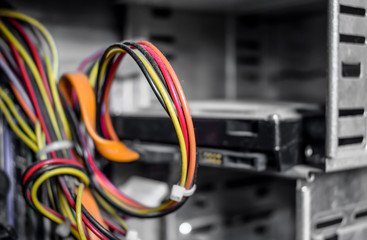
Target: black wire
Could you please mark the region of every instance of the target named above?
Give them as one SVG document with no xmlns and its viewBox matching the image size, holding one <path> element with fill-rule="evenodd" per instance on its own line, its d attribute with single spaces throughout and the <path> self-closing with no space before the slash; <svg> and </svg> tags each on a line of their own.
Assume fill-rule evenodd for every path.
<svg viewBox="0 0 367 240">
<path fill-rule="evenodd" d="M 51 189 L 55 206 L 55 210 L 58 212 L 61 212 L 61 208 L 60 201 L 56 201 L 59 199 L 58 196 L 57 188 L 58 184 L 56 179 L 54 178 L 50 178 L 52 179 L 49 179 Z M 51 203 L 51 198 L 49 199 L 50 201 Z"/>
<path fill-rule="evenodd" d="M 168 111 L 162 96 L 161 95 L 158 89 L 148 71 L 145 67 L 143 63 L 130 47 L 121 43 L 116 43 L 107 48 L 104 53 L 99 64 L 99 70 L 97 76 L 96 84 L 95 87 L 95 91 L 97 102 L 97 108 L 96 121 L 97 125 L 100 125 L 100 121 L 101 109 L 103 102 L 102 93 L 99 92 L 100 76 L 101 72 L 100 72 L 102 65 L 106 58 L 109 51 L 114 48 L 119 48 L 123 50 L 129 54 L 138 65 L 152 89 L 158 100 L 168 115 Z"/>
<path fill-rule="evenodd" d="M 58 90 L 62 104 L 64 108 L 66 117 L 69 123 L 70 131 L 72 136 L 72 140 L 74 144 L 74 147 L 78 155 L 84 160 L 86 158 L 83 156 L 87 156 L 88 154 L 86 150 L 83 146 L 83 142 L 81 137 L 79 133 L 80 129 L 78 127 L 78 121 L 72 109 L 69 105 L 65 97 L 62 92 Z"/>
<path fill-rule="evenodd" d="M 73 168 L 85 172 L 85 169 L 75 165 L 62 163 L 62 164 L 52 164 L 43 167 L 34 172 L 27 180 L 22 186 L 22 191 L 25 199 L 28 205 L 38 212 L 31 200 L 28 197 L 27 192 L 29 185 L 33 182 L 43 174 L 49 171 L 59 168 Z M 23 181 L 25 176 L 28 171 L 34 166 L 40 162 L 36 162 L 36 163 L 31 165 L 24 173 L 22 177 L 22 183 Z"/>
<path fill-rule="evenodd" d="M 65 107 L 65 112 L 72 130 L 72 134 L 74 134 L 73 138 L 74 144 L 75 142 L 76 149 L 80 149 L 81 152 L 77 153 L 84 161 L 87 173 L 90 178 L 90 188 L 95 190 L 102 198 L 112 206 L 121 214 L 128 215 L 133 217 L 142 218 L 155 218 L 162 217 L 177 210 L 182 207 L 188 198 L 185 198 L 179 203 L 173 207 L 163 211 L 147 215 L 142 214 L 138 214 L 127 210 L 118 205 L 113 201 L 109 198 L 99 184 L 95 177 L 94 172 L 89 163 L 88 159 L 88 155 L 87 151 L 83 148 L 82 138 L 81 133 L 78 127 L 78 122 L 75 116 L 75 113 L 71 110 L 70 106 L 66 102 L 66 100 L 62 94 L 60 94 L 62 100 Z M 82 145 L 76 146 L 80 144 Z"/>
<path fill-rule="evenodd" d="M 109 239 L 114 240 L 120 240 L 111 233 L 113 232 L 111 232 L 102 226 L 84 207 L 82 204 L 82 212 L 92 225 L 102 234 Z M 68 192 L 63 192 L 66 194 L 72 197 L 75 205 L 76 202 L 76 197 L 77 197 L 74 190 L 69 187 L 68 188 Z"/>
<path fill-rule="evenodd" d="M 104 77 L 103 86 L 101 96 L 101 101 L 103 101 L 104 93 L 105 89 L 106 91 L 107 80 L 109 73 L 114 62 L 117 58 L 115 55 L 112 60 L 107 63 L 106 72 L 105 76 L 101 76 Z M 96 130 L 98 134 L 103 135 L 105 137 L 104 135 L 100 124 L 97 124 L 96 126 Z M 97 119 L 99 115 L 97 113 Z"/>
<path fill-rule="evenodd" d="M 7 28 L 13 35 L 24 48 L 27 52 L 30 56 L 31 55 L 31 51 L 29 46 L 26 42 L 26 41 L 15 26 L 10 22 L 9 18 L 3 18 L 3 22 L 5 26 L 6 25 Z M 11 20 L 13 20 L 19 23 L 19 22 L 14 19 Z"/>
<path fill-rule="evenodd" d="M 85 172 L 85 169 L 75 165 L 62 163 L 63 164 L 55 164 L 44 166 L 45 167 L 39 169 L 32 174 L 23 185 L 22 188 L 23 194 L 26 200 L 27 204 L 37 212 L 38 212 L 31 200 L 28 198 L 27 194 L 27 190 L 30 184 L 33 182 L 43 174 L 46 172 L 51 171 L 58 168 L 73 168 Z M 82 205 L 82 212 L 95 228 L 105 236 L 109 239 L 114 240 L 118 240 L 118 238 L 114 236 L 111 232 L 103 227 Z M 75 204 L 76 201 L 76 196 L 73 190 L 68 185 L 68 191 L 68 195 L 72 196 Z M 33 167 L 37 164 L 36 162 L 36 164 L 32 164 L 24 173 L 22 179 L 23 180 L 27 172 Z M 50 180 L 55 178 L 54 177 L 50 179 Z M 70 203 L 68 202 L 68 203 L 70 207 Z M 54 176 L 57 177 L 61 177 L 59 176 Z"/>
<path fill-rule="evenodd" d="M 0 51 L 2 55 L 3 55 L 5 59 L 15 76 L 19 79 L 20 79 L 20 74 L 19 69 L 17 66 L 16 62 L 12 56 L 11 51 L 4 38 L 0 37 Z M 20 80 L 19 82 L 21 82 Z M 24 88 L 24 85 L 23 86 Z"/>
<path fill-rule="evenodd" d="M 168 93 L 170 93 L 166 82 L 162 72 L 159 66 L 150 53 L 143 47 L 139 44 L 135 42 L 131 41 L 124 41 L 123 44 L 132 46 L 133 47 L 137 49 L 142 53 L 152 66 L 153 67 L 162 83 L 165 87 Z"/>
<path fill-rule="evenodd" d="M 73 111 L 67 102 L 64 95 L 60 92 L 60 97 L 63 104 L 65 110 L 65 114 L 69 122 L 70 127 L 71 129 L 72 137 L 75 147 L 76 150 L 79 156 L 81 156 L 84 161 L 84 162 L 88 161 L 88 154 L 86 150 L 82 145 L 82 139 L 80 134 L 80 130 L 78 127 L 78 122 L 74 112 Z M 117 240 L 117 238 L 112 235 L 112 233 L 107 230 L 94 219 L 84 207 L 82 207 L 82 211 L 83 213 L 87 218 L 96 228 L 96 229 L 109 239 Z M 94 176 L 90 168 L 87 167 L 86 170 L 88 176 L 94 178 Z M 74 203 L 76 200 L 76 195 L 75 197 L 74 191 L 69 191 L 69 193 L 72 197 L 74 199 Z"/>
</svg>

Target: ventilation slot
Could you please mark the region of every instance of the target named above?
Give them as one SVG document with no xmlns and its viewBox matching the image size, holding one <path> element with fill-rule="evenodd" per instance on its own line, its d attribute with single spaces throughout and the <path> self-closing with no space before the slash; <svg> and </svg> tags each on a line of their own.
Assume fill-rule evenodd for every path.
<svg viewBox="0 0 367 240">
<path fill-rule="evenodd" d="M 260 212 L 250 214 L 246 214 L 240 215 L 242 214 L 237 214 L 229 216 L 225 216 L 224 219 L 224 225 L 229 228 L 242 226 L 245 224 L 247 224 L 260 221 L 265 221 L 269 219 L 273 214 L 273 210 L 271 209 L 267 209 L 269 210 L 264 210 Z"/>
<path fill-rule="evenodd" d="M 151 35 L 150 39 L 151 39 L 152 42 L 156 42 L 168 44 L 174 44 L 175 42 L 175 38 L 173 36 L 167 35 Z"/>
<path fill-rule="evenodd" d="M 153 10 L 152 8 L 152 13 L 154 17 L 158 18 L 167 19 L 171 17 L 172 15 L 172 10 L 168 8 L 154 8 Z"/>
<path fill-rule="evenodd" d="M 210 232 L 215 226 L 213 224 L 209 224 L 207 225 L 206 225 L 198 227 L 192 229 L 191 234 L 201 234 Z"/>
<path fill-rule="evenodd" d="M 357 213 L 356 212 L 355 219 L 366 218 L 367 216 L 367 210 L 362 210 L 364 211 L 361 211 Z"/>
<path fill-rule="evenodd" d="M 340 138 L 339 139 L 339 146 L 342 146 L 355 144 L 359 144 L 363 142 L 364 138 L 363 136 L 354 136 L 356 137 Z"/>
<path fill-rule="evenodd" d="M 340 109 L 339 112 L 339 117 L 358 116 L 364 115 L 364 109 L 362 108 L 357 108 L 355 109 Z"/>
<path fill-rule="evenodd" d="M 363 36 L 354 35 L 340 34 L 340 42 L 346 43 L 359 44 L 364 44 L 365 42 L 365 37 Z"/>
<path fill-rule="evenodd" d="M 362 8 L 348 6 L 344 5 L 340 5 L 340 13 L 354 15 L 361 16 L 365 16 L 366 12 L 366 10 Z"/>
<path fill-rule="evenodd" d="M 258 66 L 260 64 L 260 60 L 259 57 L 255 56 L 240 56 L 237 58 L 238 64 L 242 65 L 253 66 Z"/>
<path fill-rule="evenodd" d="M 321 229 L 334 226 L 339 225 L 342 223 L 343 219 L 342 217 L 337 217 L 339 218 L 334 218 L 326 221 L 322 221 L 316 224 L 316 229 Z"/>
<path fill-rule="evenodd" d="M 240 49 L 244 49 L 248 50 L 259 51 L 260 49 L 260 43 L 258 41 L 254 40 L 250 40 L 238 39 L 237 42 L 237 48 Z"/>
<path fill-rule="evenodd" d="M 353 64 L 342 63 L 342 76 L 345 77 L 356 78 L 360 77 L 361 71 L 361 63 Z"/>
<path fill-rule="evenodd" d="M 337 235 L 334 235 L 330 237 L 326 237 L 325 240 L 338 240 L 339 239 Z"/>
</svg>

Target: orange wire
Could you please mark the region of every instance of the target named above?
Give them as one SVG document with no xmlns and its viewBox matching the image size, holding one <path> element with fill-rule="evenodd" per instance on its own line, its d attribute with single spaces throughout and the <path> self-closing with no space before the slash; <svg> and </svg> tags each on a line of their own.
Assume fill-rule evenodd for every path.
<svg viewBox="0 0 367 240">
<path fill-rule="evenodd" d="M 10 85 L 15 96 L 21 106 L 25 112 L 29 117 L 32 121 L 34 123 L 38 122 L 37 121 L 37 119 L 33 112 L 29 109 L 22 97 L 18 90 L 17 89 L 13 84 L 14 83 L 10 82 Z M 1 52 L 0 54 L 0 58 L 6 61 L 6 60 Z"/>
<path fill-rule="evenodd" d="M 26 113 L 33 123 L 36 123 L 37 121 L 37 119 L 33 112 L 29 109 L 27 105 L 19 92 L 13 84 L 13 83 L 10 82 L 10 85 L 15 96 L 19 104 L 20 104 L 24 111 Z"/>
<path fill-rule="evenodd" d="M 183 110 L 187 124 L 189 137 L 190 155 L 188 174 L 187 180 L 185 186 L 186 189 L 190 189 L 191 185 L 193 181 L 196 167 L 196 145 L 194 128 L 189 108 L 181 85 L 179 80 L 170 63 L 160 51 L 154 45 L 149 42 L 145 41 L 138 41 L 139 44 L 142 44 L 150 48 L 155 52 L 156 52 L 163 62 L 167 69 L 170 75 L 175 86 L 180 100 L 182 105 Z"/>
</svg>

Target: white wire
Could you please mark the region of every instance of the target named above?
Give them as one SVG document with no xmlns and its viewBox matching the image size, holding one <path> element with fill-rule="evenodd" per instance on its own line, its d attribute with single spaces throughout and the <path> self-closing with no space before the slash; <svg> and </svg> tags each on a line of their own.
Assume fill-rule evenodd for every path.
<svg viewBox="0 0 367 240">
<path fill-rule="evenodd" d="M 43 155 L 56 151 L 58 151 L 68 149 L 73 147 L 74 146 L 73 142 L 72 142 L 68 140 L 59 140 L 61 141 L 56 141 L 51 143 L 47 145 L 41 149 L 36 153 L 36 157 L 40 160 Z"/>
</svg>

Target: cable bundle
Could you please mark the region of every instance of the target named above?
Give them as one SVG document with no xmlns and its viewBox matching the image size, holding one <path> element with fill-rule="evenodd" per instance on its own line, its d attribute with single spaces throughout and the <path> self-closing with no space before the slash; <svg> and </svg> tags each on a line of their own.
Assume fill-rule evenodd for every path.
<svg viewBox="0 0 367 240">
<path fill-rule="evenodd" d="M 68 228 L 77 239 L 118 239 L 115 234 L 125 235 L 128 230 L 123 218 L 129 216 L 144 218 L 160 217 L 178 209 L 195 190 L 194 180 L 197 166 L 194 128 L 186 99 L 179 81 L 172 67 L 162 53 L 150 43 L 145 41 L 132 42 L 128 41 L 110 46 L 103 52 L 99 52 L 84 60 L 79 68 L 79 72 L 64 75 L 57 86 L 58 72 L 58 57 L 53 39 L 46 29 L 37 21 L 14 11 L 0 9 L 0 68 L 3 75 L 0 90 L 0 108 L 14 132 L 35 154 L 36 159 L 23 174 L 22 180 L 24 197 L 30 206 L 57 224 L 57 233 L 68 236 Z M 182 159 L 182 169 L 178 184 L 173 186 L 171 196 L 158 207 L 149 208 L 121 193 L 96 165 L 92 152 L 88 147 L 86 139 L 88 134 L 94 141 L 96 150 L 104 157 L 113 161 L 124 162 L 136 160 L 139 156 L 120 142 L 113 128 L 108 109 L 108 95 L 117 69 L 126 53 L 132 57 L 141 69 L 157 98 L 172 121 L 179 141 Z M 80 72 L 90 65 L 89 78 Z M 80 105 L 81 121 L 74 110 L 76 105 Z M 103 218 L 99 207 L 109 214 Z M 87 132 L 82 129 L 81 125 L 86 125 Z"/>
<path fill-rule="evenodd" d="M 115 132 L 112 126 L 108 108 L 108 94 L 118 66 L 123 58 L 126 54 L 130 55 L 138 65 L 143 73 L 162 106 L 171 119 L 175 128 L 178 138 L 181 150 L 182 162 L 182 168 L 181 177 L 178 185 L 182 188 L 188 190 L 193 187 L 193 182 L 196 166 L 196 152 L 194 131 L 191 117 L 183 91 L 179 81 L 174 71 L 168 61 L 158 49 L 150 43 L 145 41 L 133 42 L 127 41 L 122 43 L 118 43 L 111 46 L 105 51 L 89 58 L 85 61 L 90 61 L 91 68 L 90 77 L 91 85 L 94 85 L 94 90 L 96 98 L 96 125 L 100 127 L 100 132 L 104 138 L 114 141 L 119 141 Z M 103 177 L 96 177 L 94 183 L 98 198 L 121 212 L 131 216 L 145 218 L 162 216 L 175 210 L 184 203 L 168 200 L 158 207 L 150 209 L 134 201 L 118 191 L 111 184 L 108 179 Z M 88 167 L 90 167 L 91 172 L 98 173 L 98 170 L 93 167 L 96 165 L 89 161 Z M 88 128 L 88 124 L 86 124 L 89 132 L 92 137 L 96 135 L 93 130 Z M 133 159 L 120 159 L 123 161 L 129 161 Z M 95 141 L 97 150 L 99 142 Z M 83 62 L 82 66 L 87 65 L 87 62 Z M 183 196 L 178 196 L 179 201 Z M 74 82 L 80 83 L 80 79 Z"/>
</svg>

